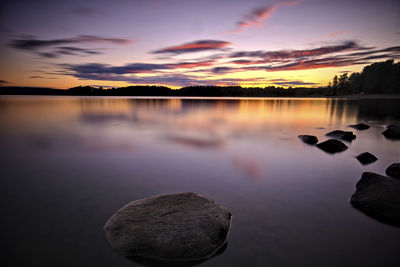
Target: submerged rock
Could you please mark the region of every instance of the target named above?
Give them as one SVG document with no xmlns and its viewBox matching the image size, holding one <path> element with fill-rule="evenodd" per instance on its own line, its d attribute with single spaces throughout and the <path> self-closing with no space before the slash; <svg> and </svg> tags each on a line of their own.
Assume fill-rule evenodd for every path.
<svg viewBox="0 0 400 267">
<path fill-rule="evenodd" d="M 368 152 L 365 152 L 361 154 L 356 157 L 360 163 L 364 165 L 372 163 L 378 160 L 377 159 L 373 154 L 372 154 Z"/>
<path fill-rule="evenodd" d="M 383 132 L 382 133 L 385 137 L 389 139 L 400 140 L 400 125 L 396 125 L 393 124 L 389 125 L 388 125 L 386 130 Z"/>
<path fill-rule="evenodd" d="M 388 176 L 392 176 L 391 177 L 400 179 L 400 163 L 394 163 L 390 165 L 386 170 L 387 171 L 385 171 Z"/>
<path fill-rule="evenodd" d="M 317 147 L 326 152 L 332 154 L 344 151 L 348 148 L 345 144 L 338 140 L 334 139 L 329 139 L 316 145 Z"/>
<path fill-rule="evenodd" d="M 333 130 L 325 135 L 331 137 L 344 140 L 350 142 L 355 139 L 356 139 L 356 135 L 353 134 L 353 132 L 349 131 Z"/>
<path fill-rule="evenodd" d="M 352 206 L 362 211 L 367 215 L 380 221 L 400 227 L 400 180 L 365 171 L 356 186 L 356 191 L 352 196 L 350 200 Z"/>
<path fill-rule="evenodd" d="M 298 137 L 305 143 L 309 144 L 310 145 L 314 145 L 318 143 L 318 138 L 316 136 L 310 135 L 299 135 Z"/>
<path fill-rule="evenodd" d="M 366 130 L 370 128 L 370 126 L 366 124 L 362 123 L 358 123 L 358 124 L 349 125 L 347 126 L 358 130 Z"/>
<path fill-rule="evenodd" d="M 194 193 L 180 193 L 176 194 L 155 196 L 134 201 L 126 205 L 116 212 L 106 223 L 104 227 L 106 238 L 112 248 L 127 257 L 141 257 L 167 261 L 186 260 L 200 260 L 212 256 L 226 241 L 230 226 L 231 214 L 229 210 L 210 199 Z"/>
</svg>

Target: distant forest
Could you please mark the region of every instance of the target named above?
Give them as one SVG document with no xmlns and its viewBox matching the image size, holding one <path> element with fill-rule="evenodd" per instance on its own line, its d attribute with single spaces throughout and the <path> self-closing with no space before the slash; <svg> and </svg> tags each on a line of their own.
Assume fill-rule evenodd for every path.
<svg viewBox="0 0 400 267">
<path fill-rule="evenodd" d="M 263 87 L 254 87 L 244 88 L 240 86 L 189 86 L 178 89 L 173 89 L 163 86 L 132 86 L 116 88 L 104 89 L 100 87 L 82 86 L 71 88 L 67 90 L 44 88 L 20 87 L 0 87 L 0 94 L 55 95 L 74 95 L 97 96 L 200 96 L 223 97 L 258 97 L 281 96 L 333 96 L 363 94 L 400 94 L 400 62 L 395 63 L 393 59 L 388 61 L 374 63 L 364 67 L 361 72 L 355 72 L 350 74 L 344 73 L 339 76 L 335 75 L 328 86 L 315 88 L 309 87 L 286 88 L 273 86 Z"/>
</svg>

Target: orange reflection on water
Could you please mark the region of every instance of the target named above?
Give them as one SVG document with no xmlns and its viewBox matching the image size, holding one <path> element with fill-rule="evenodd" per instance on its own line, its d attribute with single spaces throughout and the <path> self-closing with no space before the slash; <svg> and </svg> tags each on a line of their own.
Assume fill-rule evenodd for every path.
<svg viewBox="0 0 400 267">
<path fill-rule="evenodd" d="M 13 97 L 13 105 L 7 105 L 7 98 L 2 99 L 2 109 L 13 115 L 13 118 L 5 122 L 8 116 L 1 116 L 1 120 L 10 127 L 16 127 L 21 124 L 30 124 L 35 127 L 41 127 L 40 119 L 63 128 L 63 121 L 82 121 L 86 124 L 109 122 L 121 122 L 128 123 L 127 128 L 133 128 L 139 125 L 151 124 L 153 129 L 165 131 L 169 134 L 176 133 L 187 135 L 193 135 L 206 134 L 210 136 L 216 136 L 223 137 L 228 135 L 261 133 L 272 128 L 284 128 L 294 130 L 299 130 L 305 127 L 316 127 L 342 123 L 343 118 L 356 120 L 357 114 L 357 109 L 352 109 L 347 105 L 339 105 L 335 99 L 303 99 L 288 98 L 244 99 L 237 98 L 229 99 L 211 99 L 199 98 L 195 99 L 179 98 L 135 98 L 113 97 L 25 97 L 17 98 Z"/>
</svg>

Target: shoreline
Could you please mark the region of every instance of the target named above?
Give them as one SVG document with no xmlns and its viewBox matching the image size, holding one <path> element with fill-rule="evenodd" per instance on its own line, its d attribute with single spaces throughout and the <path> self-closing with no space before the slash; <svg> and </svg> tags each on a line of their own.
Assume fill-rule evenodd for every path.
<svg viewBox="0 0 400 267">
<path fill-rule="evenodd" d="M 316 99 L 320 98 L 335 99 L 352 99 L 356 100 L 369 99 L 400 99 L 400 94 L 382 94 L 360 95 L 349 95 L 327 96 L 150 96 L 152 95 L 146 96 L 124 95 L 90 95 L 68 94 L 1 94 L 0 92 L 0 97 L 5 96 L 46 96 L 69 97 L 107 97 L 130 98 L 147 99 L 151 98 L 156 99 L 174 99 L 178 98 L 185 99 L 240 99 L 265 99 L 269 98 L 290 99 Z"/>
</svg>

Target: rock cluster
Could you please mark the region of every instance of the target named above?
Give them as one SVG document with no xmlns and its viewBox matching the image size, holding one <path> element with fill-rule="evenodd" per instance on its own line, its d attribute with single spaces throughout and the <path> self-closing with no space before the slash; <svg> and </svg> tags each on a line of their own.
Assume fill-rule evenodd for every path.
<svg viewBox="0 0 400 267">
<path fill-rule="evenodd" d="M 392 163 L 385 171 L 388 176 L 384 176 L 370 172 L 364 172 L 361 177 L 356 186 L 356 191 L 351 197 L 350 202 L 354 208 L 358 209 L 370 217 L 389 224 L 400 227 L 400 163 Z M 350 131 L 334 130 L 325 135 L 332 138 L 317 144 L 318 140 L 317 137 L 309 135 L 299 135 L 299 137 L 304 143 L 311 144 L 328 153 L 332 154 L 344 151 L 348 148 L 341 140 L 350 142 L 357 137 Z M 387 125 L 387 129 L 382 133 L 386 138 L 394 140 L 400 140 L 400 125 L 393 125 Z M 368 152 L 364 152 L 356 157 L 359 162 L 364 165 L 372 163 L 378 160 L 376 156 Z M 362 123 L 354 124 L 347 126 L 358 130 L 368 130 L 370 126 Z"/>
</svg>

